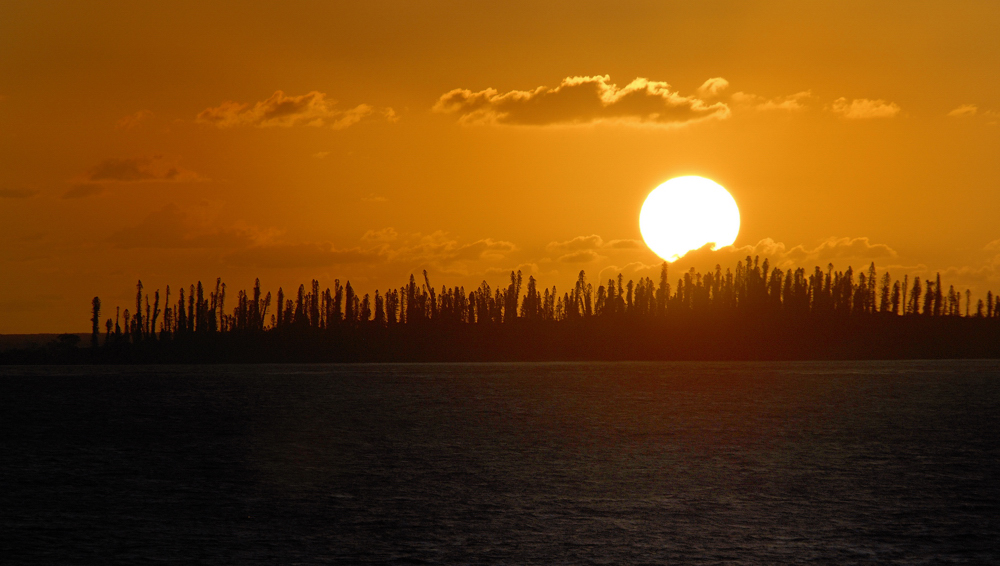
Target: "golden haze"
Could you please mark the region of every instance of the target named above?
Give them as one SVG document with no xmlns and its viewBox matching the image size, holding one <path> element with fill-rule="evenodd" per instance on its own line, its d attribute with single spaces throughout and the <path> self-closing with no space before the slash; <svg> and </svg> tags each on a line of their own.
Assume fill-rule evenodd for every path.
<svg viewBox="0 0 1000 566">
<path fill-rule="evenodd" d="M 690 254 L 671 269 L 733 265 L 748 253 L 766 255 L 775 263 L 863 268 L 871 262 L 895 275 L 942 273 L 944 280 L 980 293 L 1000 282 L 1000 241 L 996 196 L 1000 183 L 1000 5 L 995 2 L 816 5 L 789 1 L 609 4 L 584 2 L 473 4 L 384 2 L 360 7 L 313 2 L 261 4 L 180 2 L 160 5 L 6 2 L 0 5 L 0 333 L 86 331 L 91 297 L 100 295 L 106 306 L 128 305 L 140 277 L 148 290 L 222 278 L 235 288 L 249 288 L 256 276 L 271 291 L 317 278 L 325 285 L 346 278 L 363 293 L 385 288 L 427 268 L 433 284 L 476 286 L 482 278 L 501 283 L 512 268 L 562 289 L 584 268 L 593 281 L 652 274 L 660 260 L 641 243 L 637 214 L 648 191 L 671 177 L 696 174 L 718 181 L 735 196 L 743 219 L 734 247 Z"/>
</svg>

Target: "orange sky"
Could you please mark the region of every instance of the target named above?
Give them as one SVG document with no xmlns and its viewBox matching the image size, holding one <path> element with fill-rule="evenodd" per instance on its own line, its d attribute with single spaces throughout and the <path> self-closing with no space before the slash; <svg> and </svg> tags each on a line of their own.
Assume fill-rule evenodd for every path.
<svg viewBox="0 0 1000 566">
<path fill-rule="evenodd" d="M 91 297 L 100 295 L 107 309 L 129 304 L 139 277 L 149 291 L 223 277 L 233 290 L 251 287 L 256 276 L 269 291 L 317 278 L 325 288 L 337 277 L 366 292 L 401 285 L 407 275 L 427 268 L 433 284 L 476 286 L 484 278 L 496 285 L 514 268 L 563 289 L 581 268 L 603 281 L 623 270 L 627 278 L 649 275 L 660 260 L 641 243 L 637 219 L 644 196 L 662 181 L 685 173 L 706 176 L 727 187 L 741 208 L 742 228 L 733 249 L 694 254 L 672 268 L 730 266 L 748 253 L 760 253 L 783 265 L 879 266 L 897 276 L 941 272 L 945 281 L 978 293 L 1000 289 L 1000 125 L 1000 2 L 833 3 L 654 2 L 622 6 L 578 1 L 557 3 L 373 2 L 360 7 L 327 3 L 170 2 L 156 8 L 132 3 L 10 2 L 0 3 L 0 333 L 87 330 Z"/>
</svg>

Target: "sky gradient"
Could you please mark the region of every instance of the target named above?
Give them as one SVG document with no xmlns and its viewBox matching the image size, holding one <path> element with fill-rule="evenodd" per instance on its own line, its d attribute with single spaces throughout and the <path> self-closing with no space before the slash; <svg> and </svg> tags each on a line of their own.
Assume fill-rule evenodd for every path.
<svg viewBox="0 0 1000 566">
<path fill-rule="evenodd" d="M 731 267 L 745 255 L 761 255 L 782 266 L 865 269 L 871 261 L 897 278 L 941 272 L 944 282 L 980 294 L 1000 288 L 1000 72 L 1000 2 L 892 3 L 710 2 L 574 3 L 371 2 L 363 6 L 329 3 L 174 2 L 157 6 L 128 3 L 6 2 L 0 5 L 0 333 L 83 331 L 89 327 L 90 298 L 98 294 L 107 308 L 130 305 L 138 278 L 148 291 L 223 278 L 233 290 L 252 287 L 255 277 L 271 292 L 319 278 L 322 288 L 347 279 L 362 293 L 398 285 L 426 268 L 434 285 L 476 287 L 484 278 L 496 286 L 514 268 L 563 290 L 582 268 L 596 284 L 622 272 L 627 279 L 657 274 L 660 261 L 642 242 L 637 219 L 644 197 L 659 184 L 678 175 L 702 175 L 727 187 L 740 207 L 742 228 L 732 248 L 694 252 L 671 267 L 676 277 L 687 268 Z"/>
</svg>

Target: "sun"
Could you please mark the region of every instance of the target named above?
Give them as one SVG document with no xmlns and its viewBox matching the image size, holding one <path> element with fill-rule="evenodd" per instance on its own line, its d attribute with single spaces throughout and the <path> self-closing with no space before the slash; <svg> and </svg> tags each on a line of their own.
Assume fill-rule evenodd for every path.
<svg viewBox="0 0 1000 566">
<path fill-rule="evenodd" d="M 658 186 L 647 197 L 641 209 L 639 221 L 641 234 L 649 248 L 659 256 L 669 262 L 673 262 L 692 250 L 698 249 L 711 242 L 713 250 L 734 243 L 740 229 L 740 214 L 736 202 L 726 189 L 712 180 L 697 176 L 684 176 L 671 179 Z"/>
</svg>

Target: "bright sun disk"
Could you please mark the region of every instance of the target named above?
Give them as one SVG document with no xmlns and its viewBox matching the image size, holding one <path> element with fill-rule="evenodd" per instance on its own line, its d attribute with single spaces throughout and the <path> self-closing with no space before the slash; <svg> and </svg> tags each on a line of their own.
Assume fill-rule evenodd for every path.
<svg viewBox="0 0 1000 566">
<path fill-rule="evenodd" d="M 692 250 L 698 249 L 711 242 L 713 250 L 733 244 L 739 232 L 740 216 L 735 200 L 725 188 L 709 179 L 697 176 L 684 176 L 671 179 L 655 188 L 647 197 L 640 212 L 640 231 L 647 245 L 658 255 L 669 262 L 673 262 Z"/>
</svg>

